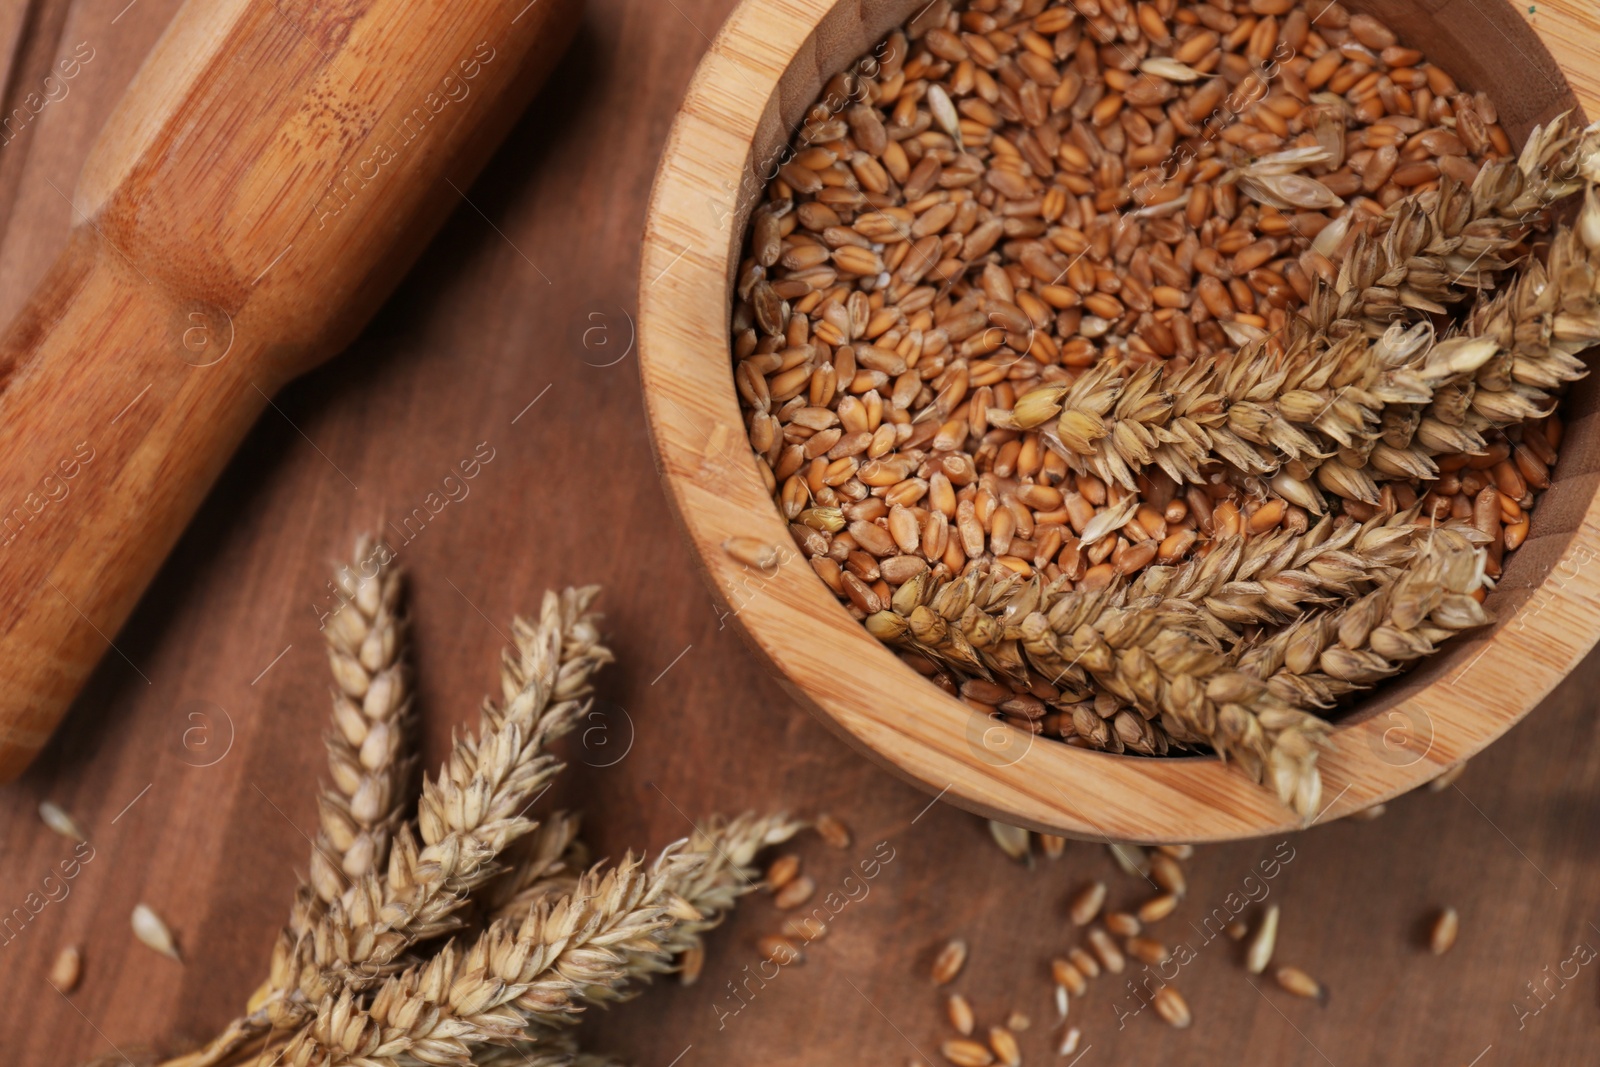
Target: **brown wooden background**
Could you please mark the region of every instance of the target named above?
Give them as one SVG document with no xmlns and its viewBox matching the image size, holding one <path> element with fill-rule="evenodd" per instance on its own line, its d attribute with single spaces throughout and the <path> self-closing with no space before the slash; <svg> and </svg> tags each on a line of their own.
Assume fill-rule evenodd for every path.
<svg viewBox="0 0 1600 1067">
<path fill-rule="evenodd" d="M 40 761 L 21 782 L 0 788 L 0 914 L 19 906 L 72 848 L 38 823 L 37 802 L 54 798 L 88 828 L 96 853 L 69 888 L 0 949 L 0 1048 L 21 1067 L 139 1056 L 210 1036 L 255 988 L 308 850 L 327 686 L 316 626 L 328 569 L 358 532 L 410 511 L 483 441 L 495 451 L 465 500 L 448 505 L 400 553 L 410 568 L 429 767 L 491 686 L 505 621 L 551 583 L 604 582 L 609 635 L 622 661 L 603 681 L 605 727 L 578 744 L 554 803 L 584 808 L 598 855 L 667 843 L 707 812 L 778 806 L 840 814 L 857 834 L 849 853 L 805 842 L 807 868 L 826 892 L 885 840 L 895 857 L 806 958 L 739 1006 L 724 987 L 756 962 L 753 940 L 779 923 L 768 901 L 756 898 L 718 934 L 700 986 L 665 985 L 586 1024 L 591 1044 L 643 1066 L 935 1062 L 946 1027 L 925 970 L 943 938 L 964 935 L 975 954 L 959 983 L 988 1026 L 1018 1007 L 1036 1020 L 1022 1041 L 1028 1063 L 1053 1062 L 1046 960 L 1073 941 L 1064 901 L 1087 878 L 1113 878 L 1115 902 L 1141 898 L 1098 846 L 1083 844 L 1028 871 L 1001 858 L 978 819 L 929 799 L 865 763 L 788 700 L 732 630 L 723 628 L 656 487 L 631 347 L 639 230 L 658 150 L 693 67 L 734 0 L 593 1 L 579 43 L 408 281 L 351 351 L 287 391 L 256 428 Z M 1176 981 L 1195 1011 L 1194 1029 L 1174 1033 L 1146 1012 L 1119 1030 L 1112 1004 L 1126 992 L 1105 979 L 1071 1010 L 1086 1036 L 1083 1063 L 1498 1064 L 1591 1062 L 1600 1020 L 1600 966 L 1531 995 L 1581 945 L 1600 947 L 1600 775 L 1591 695 L 1600 667 L 1593 660 L 1531 719 L 1472 765 L 1456 789 L 1404 798 L 1377 822 L 1324 826 L 1293 839 L 1294 858 L 1269 888 L 1284 910 L 1279 957 L 1316 973 L 1333 989 L 1329 1007 L 1294 1000 L 1242 971 L 1233 943 L 1203 944 L 1189 924 L 1223 903 L 1278 841 L 1205 848 L 1190 865 L 1191 898 L 1160 932 L 1200 950 Z M 0 315 L 9 318 L 52 257 L 69 224 L 68 191 L 93 136 L 178 0 L 5 0 L 0 15 L 5 113 L 39 90 L 53 61 L 87 41 L 94 58 L 0 153 Z M 179 966 L 133 941 L 127 914 L 141 900 L 169 919 L 186 956 Z M 1418 947 L 1430 910 L 1447 902 L 1462 912 L 1460 944 L 1442 960 Z M 86 978 L 69 998 L 44 982 L 51 958 L 68 942 L 83 945 Z"/>
</svg>

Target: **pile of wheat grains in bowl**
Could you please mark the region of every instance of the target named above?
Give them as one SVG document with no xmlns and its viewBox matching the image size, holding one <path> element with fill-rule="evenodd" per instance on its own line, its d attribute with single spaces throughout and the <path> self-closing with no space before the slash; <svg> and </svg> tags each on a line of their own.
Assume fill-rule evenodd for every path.
<svg viewBox="0 0 1600 1067">
<path fill-rule="evenodd" d="M 1554 115 L 1516 151 L 1485 92 L 1469 92 L 1376 19 L 1325 1 L 935 0 L 829 85 L 770 170 L 734 286 L 734 377 L 759 469 L 810 564 L 851 613 L 924 676 L 979 709 L 1066 744 L 1147 755 L 1214 750 L 1308 815 L 1318 807 L 1317 749 L 1340 698 L 1403 670 L 1454 634 L 1489 621 L 1483 598 L 1523 538 L 1561 442 L 1558 393 L 1586 371 L 1578 353 L 1600 340 L 1600 135 Z"/>
</svg>

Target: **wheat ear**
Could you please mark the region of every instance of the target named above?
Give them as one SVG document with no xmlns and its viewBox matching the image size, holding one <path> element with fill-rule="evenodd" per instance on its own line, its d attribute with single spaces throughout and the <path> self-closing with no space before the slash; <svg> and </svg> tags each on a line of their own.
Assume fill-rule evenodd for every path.
<svg viewBox="0 0 1600 1067">
<path fill-rule="evenodd" d="M 1405 197 L 1333 252 L 1340 266 L 1333 282 L 1319 280 L 1302 315 L 1313 328 L 1339 337 L 1350 331 L 1376 333 L 1397 319 L 1414 321 L 1424 314 L 1439 314 L 1495 286 L 1498 274 L 1512 267 L 1506 256 L 1551 206 L 1583 188 L 1578 168 L 1597 143 L 1596 127 L 1580 129 L 1569 111 L 1530 133 L 1518 158 L 1486 160 L 1469 189 L 1446 178 L 1438 189 Z"/>
<path fill-rule="evenodd" d="M 1437 650 L 1439 645 L 1464 631 L 1486 625 L 1492 618 L 1474 596 L 1485 586 L 1483 536 L 1469 526 L 1438 527 L 1419 539 L 1410 562 L 1393 577 L 1362 597 L 1336 609 L 1310 614 L 1255 646 L 1244 648 L 1238 658 L 1240 670 L 1266 681 L 1269 689 L 1280 698 L 1302 706 L 1329 705 L 1343 695 L 1368 687 Z"/>
<path fill-rule="evenodd" d="M 333 785 L 319 797 L 319 833 L 311 858 L 310 882 L 324 904 L 337 898 L 353 880 L 384 869 L 393 833 L 402 816 L 408 778 L 416 762 L 409 749 L 414 720 L 409 664 L 409 624 L 404 612 L 401 575 L 386 548 L 364 537 L 357 541 L 352 562 L 338 570 L 334 579 L 342 600 L 323 628 L 334 681 L 332 726 L 325 739 Z M 374 575 L 361 573 L 376 564 Z"/>
<path fill-rule="evenodd" d="M 757 854 L 766 847 L 787 841 L 806 825 L 783 814 L 764 816 L 748 812 L 729 821 L 714 817 L 696 831 L 684 847 L 684 855 L 693 859 L 670 872 L 666 890 L 689 906 L 674 922 L 648 934 L 649 945 L 629 948 L 618 973 L 607 982 L 586 986 L 579 995 L 587 1003 L 602 1004 L 628 1000 L 642 991 L 639 986 L 659 974 L 675 971 L 686 953 L 703 951 L 703 935 L 724 920 L 740 897 L 758 887 L 759 872 L 751 865 Z M 532 1021 L 552 1026 L 575 1018 L 563 1012 L 550 1015 L 532 1015 Z"/>
<path fill-rule="evenodd" d="M 530 1019 L 545 1019 L 581 1012 L 585 988 L 620 982 L 629 951 L 650 947 L 650 936 L 675 920 L 703 918 L 669 888 L 684 877 L 682 867 L 706 863 L 705 856 L 670 845 L 649 865 L 631 855 L 610 870 L 593 869 L 580 878 L 577 891 L 559 901 L 537 907 L 519 924 L 497 920 L 466 949 L 450 943 L 425 963 L 383 980 L 367 1004 L 349 989 L 323 997 L 316 1014 L 285 1049 L 283 1062 L 294 1067 L 327 1067 L 408 1057 L 428 1064 L 468 1064 L 475 1045 L 511 1043 L 524 1037 Z"/>
<path fill-rule="evenodd" d="M 1379 501 L 1378 481 L 1431 479 L 1439 473 L 1430 456 L 1445 451 L 1480 451 L 1482 432 L 1535 416 L 1555 390 L 1586 373 L 1574 354 L 1600 338 L 1600 272 L 1591 256 L 1600 239 L 1600 207 L 1594 206 L 1595 128 L 1578 137 L 1561 121 L 1532 138 L 1522 161 L 1488 164 L 1471 191 L 1452 186 L 1403 201 L 1387 214 L 1381 231 L 1346 255 L 1338 295 L 1328 295 L 1310 317 L 1293 319 L 1288 342 L 1261 339 L 1171 372 L 1165 365 L 1093 367 L 1073 382 L 1045 384 L 1021 396 L 1011 412 L 991 413 L 991 425 L 1020 430 L 1040 428 L 1043 440 L 1075 470 L 1135 489 L 1140 471 L 1156 466 L 1180 483 L 1202 484 L 1219 462 L 1235 477 L 1269 479 L 1272 492 L 1318 513 L 1324 506 L 1319 488 L 1370 504 Z M 1491 263 L 1497 234 L 1519 230 L 1554 198 L 1588 188 L 1580 224 L 1558 229 L 1548 265 L 1529 263 L 1507 290 L 1475 311 L 1459 335 L 1437 340 L 1429 320 L 1405 327 L 1394 315 L 1359 323 L 1343 317 L 1382 286 L 1355 287 L 1357 281 L 1392 283 L 1391 297 L 1414 310 L 1438 310 L 1488 286 L 1487 274 L 1464 286 L 1445 274 L 1467 256 L 1461 274 Z"/>
</svg>

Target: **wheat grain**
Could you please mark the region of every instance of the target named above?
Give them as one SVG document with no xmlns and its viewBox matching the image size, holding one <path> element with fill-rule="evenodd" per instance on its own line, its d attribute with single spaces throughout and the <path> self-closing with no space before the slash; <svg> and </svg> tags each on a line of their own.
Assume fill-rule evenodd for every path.
<svg viewBox="0 0 1600 1067">
<path fill-rule="evenodd" d="M 1459 916 L 1455 908 L 1447 907 L 1440 911 L 1431 927 L 1429 938 L 1429 948 L 1434 955 L 1441 955 L 1449 951 L 1456 941 L 1459 930 Z"/>
<path fill-rule="evenodd" d="M 1075 1026 L 1067 1029 L 1057 1047 L 1057 1054 L 1061 1057 L 1069 1056 L 1077 1052 L 1082 1038 L 1081 1029 Z"/>
<path fill-rule="evenodd" d="M 71 840 L 82 842 L 87 840 L 86 836 L 73 818 L 57 804 L 48 800 L 40 802 L 38 809 L 41 820 L 54 832 Z"/>
<path fill-rule="evenodd" d="M 53 961 L 47 976 L 49 982 L 58 991 L 64 994 L 72 992 L 78 984 L 82 970 L 82 962 L 81 953 L 77 946 L 67 946 L 60 951 Z"/>
<path fill-rule="evenodd" d="M 1127 955 L 1151 966 L 1159 965 L 1171 957 L 1170 949 L 1164 944 L 1152 938 L 1136 936 L 1127 938 L 1124 945 Z"/>
<path fill-rule="evenodd" d="M 1121 974 L 1126 966 L 1126 961 L 1123 953 L 1114 940 L 1102 927 L 1092 926 L 1087 931 L 1086 936 L 1091 950 L 1102 966 L 1112 974 Z"/>
<path fill-rule="evenodd" d="M 148 947 L 176 961 L 181 961 L 172 933 L 163 920 L 146 904 L 140 903 L 132 910 L 131 925 L 136 938 Z"/>
<path fill-rule="evenodd" d="M 1065 989 L 1074 996 L 1081 996 L 1087 989 L 1087 981 L 1084 973 L 1068 959 L 1057 958 L 1051 961 L 1052 978 L 1056 985 Z"/>
<path fill-rule="evenodd" d="M 958 993 L 953 993 L 946 999 L 946 1014 L 951 1025 L 959 1034 L 965 1037 L 972 1036 L 975 1024 L 975 1017 L 970 1004 L 965 997 Z"/>
<path fill-rule="evenodd" d="M 1296 996 L 1316 1000 L 1325 1004 L 1328 998 L 1326 989 L 1317 981 L 1301 969 L 1289 965 L 1278 969 L 1275 973 L 1275 978 L 1280 987 Z"/>
<path fill-rule="evenodd" d="M 829 846 L 838 849 L 845 849 L 850 846 L 852 839 L 850 832 L 843 822 L 829 814 L 821 814 L 817 818 L 814 825 L 817 832 Z"/>
<path fill-rule="evenodd" d="M 816 886 L 814 880 L 807 876 L 802 875 L 793 879 L 774 895 L 774 904 L 780 909 L 786 910 L 798 907 L 806 903 L 813 896 Z"/>
<path fill-rule="evenodd" d="M 1184 998 L 1173 987 L 1164 985 L 1153 994 L 1152 1003 L 1158 1015 L 1171 1026 L 1177 1029 L 1187 1029 L 1192 1023 L 1192 1014 Z"/>
<path fill-rule="evenodd" d="M 1095 956 L 1081 947 L 1075 946 L 1068 950 L 1068 961 L 1087 979 L 1098 978 L 1102 970 Z"/>
<path fill-rule="evenodd" d="M 797 855 L 791 853 L 780 856 L 771 863 L 767 869 L 764 880 L 767 888 L 774 891 L 781 890 L 799 874 L 802 859 Z"/>
<path fill-rule="evenodd" d="M 1106 914 L 1103 921 L 1108 931 L 1116 936 L 1128 938 L 1139 935 L 1142 929 L 1142 924 L 1135 914 L 1124 912 L 1113 912 Z"/>
<path fill-rule="evenodd" d="M 1017 861 L 1027 861 L 1030 857 L 1030 832 L 1026 829 L 999 822 L 995 820 L 988 820 L 988 827 L 991 837 L 1007 856 Z"/>
<path fill-rule="evenodd" d="M 995 1061 L 991 1051 L 980 1042 L 964 1038 L 948 1040 L 940 1044 L 940 1053 L 955 1067 L 987 1067 Z"/>
<path fill-rule="evenodd" d="M 1181 899 L 1187 892 L 1187 882 L 1181 866 L 1177 860 L 1161 851 L 1154 851 L 1150 855 L 1151 878 L 1166 892 Z"/>
<path fill-rule="evenodd" d="M 1252 974 L 1262 974 L 1270 962 L 1275 948 L 1277 932 L 1280 919 L 1280 909 L 1278 904 L 1271 904 L 1266 908 L 1247 949 L 1246 958 L 1246 970 Z"/>
<path fill-rule="evenodd" d="M 1180 898 L 1176 895 L 1171 893 L 1164 893 L 1146 900 L 1138 909 L 1136 913 L 1142 923 L 1153 923 L 1165 918 L 1172 913 L 1180 902 Z"/>
<path fill-rule="evenodd" d="M 1096 881 L 1086 886 L 1074 895 L 1069 905 L 1069 917 L 1076 926 L 1085 926 L 1092 922 L 1099 913 L 1107 897 L 1107 887 L 1104 882 Z"/>
<path fill-rule="evenodd" d="M 991 1027 L 988 1033 L 989 1046 L 998 1062 L 1005 1067 L 1020 1067 L 1022 1060 L 1019 1044 L 1010 1030 L 1002 1027 Z"/>
<path fill-rule="evenodd" d="M 959 974 L 965 964 L 968 952 L 966 943 L 959 939 L 952 939 L 941 948 L 934 961 L 931 973 L 933 981 L 939 985 L 947 984 Z"/>
</svg>

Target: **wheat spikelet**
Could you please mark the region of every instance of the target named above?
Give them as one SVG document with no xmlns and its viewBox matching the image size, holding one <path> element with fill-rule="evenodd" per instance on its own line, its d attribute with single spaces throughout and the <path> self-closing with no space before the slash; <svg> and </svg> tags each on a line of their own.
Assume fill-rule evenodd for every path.
<svg viewBox="0 0 1600 1067">
<path fill-rule="evenodd" d="M 578 876 L 589 864 L 589 849 L 578 836 L 581 819 L 577 813 L 557 812 L 544 819 L 535 830 L 514 845 L 507 855 L 508 871 L 486 887 L 481 896 L 490 918 L 521 917 L 543 900 L 568 894 L 575 887 Z"/>
</svg>

